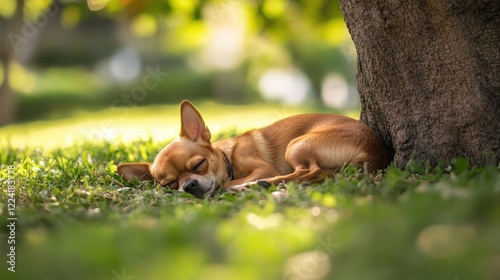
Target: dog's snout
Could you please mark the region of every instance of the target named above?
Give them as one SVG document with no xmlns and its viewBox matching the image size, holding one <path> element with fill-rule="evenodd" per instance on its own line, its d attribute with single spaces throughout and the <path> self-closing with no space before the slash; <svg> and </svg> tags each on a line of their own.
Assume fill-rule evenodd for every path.
<svg viewBox="0 0 500 280">
<path fill-rule="evenodd" d="M 190 179 L 183 187 L 184 191 L 189 193 L 194 194 L 197 190 L 199 186 L 199 184 L 198 180 L 194 179 Z"/>
</svg>

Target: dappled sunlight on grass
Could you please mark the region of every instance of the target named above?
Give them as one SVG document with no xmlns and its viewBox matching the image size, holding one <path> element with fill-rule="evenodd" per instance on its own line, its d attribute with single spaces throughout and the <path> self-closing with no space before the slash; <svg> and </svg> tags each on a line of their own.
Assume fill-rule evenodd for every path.
<svg viewBox="0 0 500 280">
<path fill-rule="evenodd" d="M 21 149 L 4 145 L 0 154 L 0 183 L 15 186 L 15 194 L 6 188 L 0 188 L 0 217 L 11 215 L 6 203 L 15 196 L 16 236 L 16 274 L 0 269 L 0 279 L 68 279 L 249 279 L 428 279 L 489 279 L 498 279 L 498 251 L 499 216 L 500 170 L 496 167 L 470 168 L 466 159 L 456 159 L 453 164 L 432 168 L 411 163 L 404 170 L 391 166 L 384 171 L 368 175 L 351 164 L 323 182 L 311 185 L 291 183 L 279 188 L 284 195 L 278 198 L 272 194 L 278 190 L 277 185 L 266 189 L 252 186 L 250 191 L 233 194 L 221 190 L 212 197 L 202 199 L 148 182 L 127 182 L 116 173 L 116 165 L 121 162 L 151 161 L 163 144 L 148 138 L 143 141 L 119 142 L 96 141 L 81 143 L 50 149 L 41 149 L 31 146 Z M 220 126 L 240 123 L 238 118 L 244 116 L 252 122 L 262 120 L 250 117 L 252 113 L 268 112 L 268 122 L 292 112 L 265 106 L 246 111 L 249 107 L 217 106 L 207 103 L 197 107 L 207 115 L 207 123 L 220 122 Z M 133 116 L 139 116 L 133 126 L 141 126 L 140 120 L 148 119 L 151 108 L 158 108 L 158 117 L 164 112 L 170 112 L 161 125 L 176 132 L 178 128 L 178 106 L 160 106 L 136 109 Z M 103 112 L 82 118 L 89 123 L 98 122 Z M 2 218 L 0 222 L 4 235 L 9 234 L 8 219 Z M 221 129 L 221 135 L 230 135 L 231 131 Z M 233 118 L 227 116 L 226 112 L 236 112 Z M 1 251 L 8 252 L 5 241 Z"/>
<path fill-rule="evenodd" d="M 39 146 L 43 148 L 49 148 L 73 145 L 73 144 L 90 141 L 126 142 L 151 138 L 155 141 L 163 142 L 174 138 L 178 135 L 180 128 L 180 118 L 179 105 L 163 105 L 132 108 L 126 107 L 109 108 L 95 113 L 79 112 L 68 118 L 50 121 L 39 121 L 9 126 L 0 129 L 1 141 L 6 141 L 14 147 Z M 214 137 L 223 132 L 239 132 L 267 125 L 282 118 L 295 114 L 311 112 L 312 108 L 296 107 L 291 107 L 269 104 L 243 105 L 222 105 L 209 102 L 195 103 Z M 352 112 L 347 115 L 357 118 L 359 112 Z"/>
</svg>

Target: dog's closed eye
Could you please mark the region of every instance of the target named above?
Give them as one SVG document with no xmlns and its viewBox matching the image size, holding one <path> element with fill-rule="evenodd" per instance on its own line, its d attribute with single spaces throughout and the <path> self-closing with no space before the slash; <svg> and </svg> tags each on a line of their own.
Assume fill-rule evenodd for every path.
<svg viewBox="0 0 500 280">
<path fill-rule="evenodd" d="M 203 165 L 206 163 L 206 159 L 203 159 L 199 161 L 192 169 L 192 171 L 196 172 L 199 171 L 203 171 L 204 167 Z"/>
</svg>

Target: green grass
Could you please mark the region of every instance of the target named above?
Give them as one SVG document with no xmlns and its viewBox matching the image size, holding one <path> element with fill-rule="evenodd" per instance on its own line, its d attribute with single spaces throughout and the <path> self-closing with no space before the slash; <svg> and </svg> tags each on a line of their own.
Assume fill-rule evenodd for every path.
<svg viewBox="0 0 500 280">
<path fill-rule="evenodd" d="M 271 194 L 276 188 L 268 190 L 256 188 L 249 192 L 233 195 L 221 192 L 211 199 L 201 199 L 147 183 L 131 185 L 115 174 L 118 162 L 150 161 L 166 142 L 148 138 L 140 141 L 81 141 L 62 147 L 39 148 L 35 145 L 4 144 L 0 149 L 0 170 L 2 188 L 0 195 L 1 256 L 0 279 L 296 279 L 500 279 L 500 167 L 470 167 L 465 159 L 456 159 L 451 163 L 432 168 L 411 163 L 404 169 L 390 167 L 383 172 L 367 176 L 352 166 L 346 167 L 333 178 L 312 186 L 289 184 L 283 198 L 277 199 Z M 16 185 L 16 273 L 8 272 L 6 261 L 9 245 L 5 242 L 9 234 L 7 176 Z M 233 133 L 234 127 L 217 133 L 215 137 Z M 11 167 L 14 174 L 7 174 Z"/>
</svg>

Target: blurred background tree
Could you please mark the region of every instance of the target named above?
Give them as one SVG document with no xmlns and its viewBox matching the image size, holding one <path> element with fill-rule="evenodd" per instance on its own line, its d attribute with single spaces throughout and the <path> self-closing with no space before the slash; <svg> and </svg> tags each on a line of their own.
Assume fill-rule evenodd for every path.
<svg viewBox="0 0 500 280">
<path fill-rule="evenodd" d="M 160 1 L 104 0 L 3 0 L 0 4 L 0 33 L 2 40 L 0 54 L 0 124 L 4 125 L 18 121 L 61 117 L 78 110 L 97 110 L 103 107 L 175 103 L 183 99 L 210 99 L 226 103 L 243 103 L 263 101 L 285 102 L 289 104 L 309 104 L 341 108 L 358 106 L 358 99 L 355 82 L 355 50 L 346 27 L 337 1 L 271 0 L 164 0 Z M 146 84 L 148 75 L 158 78 L 156 83 Z M 146 89 L 140 97 L 132 91 L 141 87 Z"/>
</svg>

